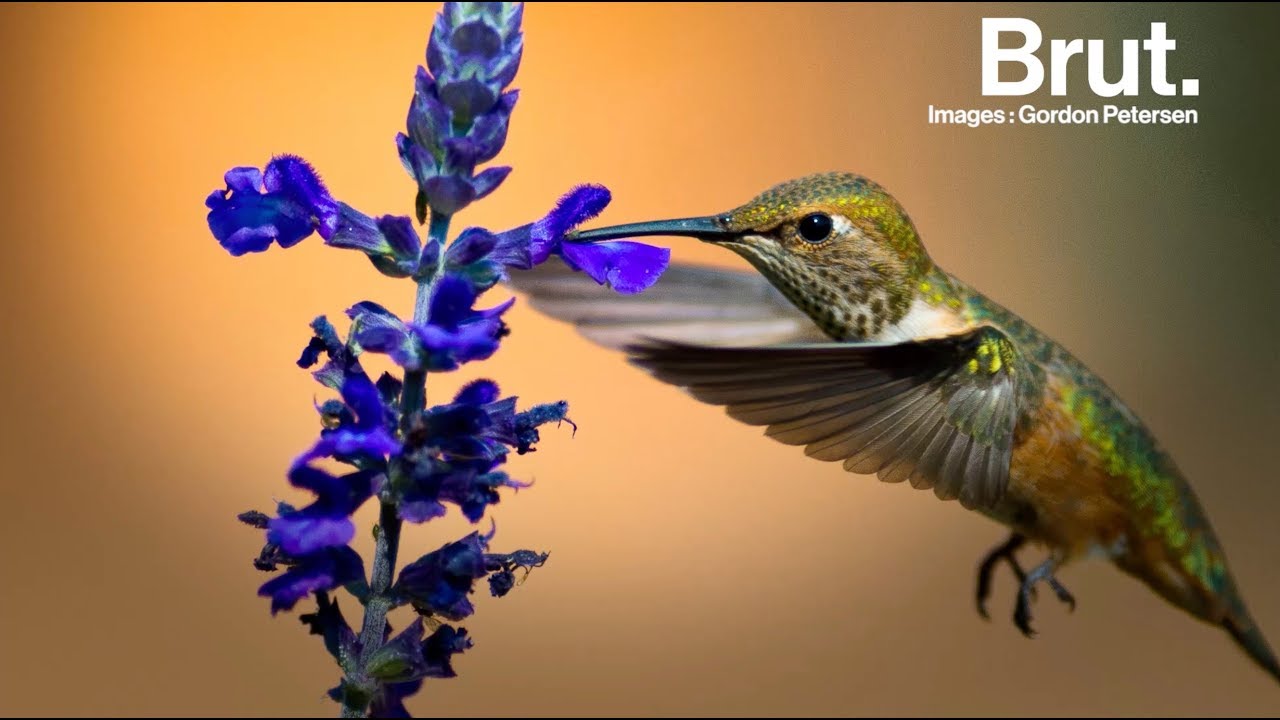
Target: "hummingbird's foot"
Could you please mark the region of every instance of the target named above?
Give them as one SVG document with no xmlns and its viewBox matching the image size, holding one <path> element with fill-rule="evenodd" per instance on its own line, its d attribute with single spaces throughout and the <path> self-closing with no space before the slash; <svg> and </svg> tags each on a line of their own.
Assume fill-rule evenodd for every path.
<svg viewBox="0 0 1280 720">
<path fill-rule="evenodd" d="M 1015 626 L 1028 638 L 1034 637 L 1035 632 L 1030 625 L 1031 618 L 1030 605 L 1034 595 L 1034 586 L 1041 582 L 1047 583 L 1053 590 L 1060 601 L 1068 605 L 1070 610 L 1074 610 L 1076 603 L 1074 597 L 1054 576 L 1058 562 L 1052 557 L 1031 570 L 1027 575 L 1020 588 L 1013 618 Z"/>
<path fill-rule="evenodd" d="M 1025 537 L 1017 533 L 1012 533 L 1008 540 L 993 549 L 984 557 L 978 569 L 976 598 L 977 610 L 981 617 L 989 620 L 989 615 L 985 604 L 991 593 L 991 582 L 996 566 L 1002 561 L 1007 562 L 1017 578 L 1020 587 L 1025 584 L 1026 574 L 1014 554 L 1026 541 Z"/>
</svg>

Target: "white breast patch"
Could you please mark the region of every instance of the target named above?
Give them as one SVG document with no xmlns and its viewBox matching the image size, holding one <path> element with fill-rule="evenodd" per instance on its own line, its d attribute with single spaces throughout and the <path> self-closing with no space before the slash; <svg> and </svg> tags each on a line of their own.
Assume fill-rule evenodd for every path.
<svg viewBox="0 0 1280 720">
<path fill-rule="evenodd" d="M 916 297 L 903 318 L 897 324 L 885 326 L 879 334 L 867 339 L 884 342 L 900 342 L 929 337 L 935 337 L 963 331 L 966 327 L 962 320 L 954 310 L 938 305 L 932 305 Z"/>
</svg>

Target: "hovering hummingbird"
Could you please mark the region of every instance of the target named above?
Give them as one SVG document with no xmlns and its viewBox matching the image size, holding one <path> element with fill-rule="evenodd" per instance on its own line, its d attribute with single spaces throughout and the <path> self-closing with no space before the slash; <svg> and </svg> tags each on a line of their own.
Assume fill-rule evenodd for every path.
<svg viewBox="0 0 1280 720">
<path fill-rule="evenodd" d="M 734 211 L 706 217 L 631 224 L 579 232 L 566 239 L 579 243 L 656 235 L 692 237 L 731 250 L 746 259 L 760 274 L 675 265 L 648 292 L 630 297 L 610 294 L 563 267 L 517 274 L 512 281 L 543 312 L 574 323 L 591 340 L 627 351 L 633 363 L 747 424 L 767 426 L 768 437 L 805 448 L 806 455 L 893 483 L 905 482 L 993 518 L 1013 532 L 979 564 L 976 601 L 984 618 L 994 569 L 1006 562 L 1020 582 L 1012 622 L 1029 637 L 1033 591 L 1042 582 L 1072 608 L 1075 600 L 1054 575 L 1066 562 L 1091 556 L 1105 557 L 1180 608 L 1222 628 L 1264 669 L 1280 681 L 1280 664 L 1246 609 L 1208 519 L 1181 473 L 1141 422 L 1097 376 L 1048 336 L 934 264 L 903 208 L 880 185 L 852 173 L 813 175 L 776 186 Z M 1047 559 L 1025 572 L 1014 553 L 1028 541 L 1047 550 Z"/>
</svg>

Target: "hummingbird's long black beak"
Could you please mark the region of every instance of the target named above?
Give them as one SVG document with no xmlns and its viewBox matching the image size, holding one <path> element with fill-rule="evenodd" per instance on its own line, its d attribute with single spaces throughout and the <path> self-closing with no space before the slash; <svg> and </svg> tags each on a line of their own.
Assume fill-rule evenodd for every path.
<svg viewBox="0 0 1280 720">
<path fill-rule="evenodd" d="M 691 237 L 710 242 L 724 241 L 738 234 L 728 229 L 725 220 L 718 216 L 703 217 L 645 222 L 626 224 L 569 233 L 564 239 L 571 242 L 597 242 L 627 238 L 650 236 L 680 236 Z"/>
</svg>

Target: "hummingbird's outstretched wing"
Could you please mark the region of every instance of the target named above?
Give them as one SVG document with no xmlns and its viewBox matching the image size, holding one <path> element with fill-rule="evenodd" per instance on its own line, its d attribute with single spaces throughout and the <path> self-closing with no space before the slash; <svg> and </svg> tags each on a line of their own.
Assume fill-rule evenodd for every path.
<svg viewBox="0 0 1280 720">
<path fill-rule="evenodd" d="M 993 507 L 1007 487 L 1013 436 L 1018 412 L 1018 381 L 1028 371 L 1015 346 L 998 330 L 985 326 L 964 333 L 896 344 L 840 344 L 747 348 L 708 347 L 670 342 L 656 342 L 627 348 L 633 363 L 651 371 L 658 379 L 686 388 L 699 400 L 725 406 L 732 417 L 751 425 L 768 425 L 767 435 L 787 444 L 806 445 L 806 454 L 821 460 L 842 462 L 847 471 L 877 475 L 886 482 L 909 480 L 916 488 L 932 488 L 940 499 L 958 499 L 967 507 Z"/>
<path fill-rule="evenodd" d="M 513 270 L 507 285 L 528 295 L 534 309 L 574 324 L 583 335 L 594 342 L 615 349 L 649 339 L 695 342 L 703 344 L 744 346 L 792 342 L 818 342 L 829 341 L 803 312 L 794 307 L 784 296 L 757 273 L 681 264 L 672 264 L 653 287 L 638 295 L 620 295 L 599 285 L 585 275 L 570 270 L 564 263 L 555 258 L 530 271 Z"/>
</svg>

